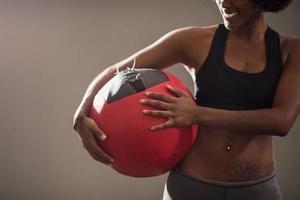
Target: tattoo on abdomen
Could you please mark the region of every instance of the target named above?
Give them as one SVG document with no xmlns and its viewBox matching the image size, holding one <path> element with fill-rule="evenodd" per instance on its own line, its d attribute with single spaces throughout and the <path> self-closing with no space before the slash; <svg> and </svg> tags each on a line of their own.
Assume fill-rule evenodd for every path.
<svg viewBox="0 0 300 200">
<path fill-rule="evenodd" d="M 260 168 L 258 164 L 248 162 L 247 160 L 246 162 L 242 162 L 239 164 L 233 167 L 233 168 L 230 175 L 232 177 L 233 181 L 245 181 L 252 180 L 260 178 Z"/>
</svg>

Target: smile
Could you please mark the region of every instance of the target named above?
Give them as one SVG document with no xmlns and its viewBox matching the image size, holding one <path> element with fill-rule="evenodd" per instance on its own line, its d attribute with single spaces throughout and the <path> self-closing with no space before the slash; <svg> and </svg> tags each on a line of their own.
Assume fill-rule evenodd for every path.
<svg viewBox="0 0 300 200">
<path fill-rule="evenodd" d="M 228 14 L 224 12 L 223 16 L 227 19 L 230 18 L 234 17 L 238 15 L 238 12 L 236 12 Z"/>
</svg>

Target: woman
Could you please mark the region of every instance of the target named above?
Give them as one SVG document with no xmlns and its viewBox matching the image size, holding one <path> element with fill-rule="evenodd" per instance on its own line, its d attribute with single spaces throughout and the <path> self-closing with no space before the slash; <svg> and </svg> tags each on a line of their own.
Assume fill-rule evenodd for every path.
<svg viewBox="0 0 300 200">
<path fill-rule="evenodd" d="M 113 163 L 113 159 L 108 155 L 96 144 L 95 137 L 105 140 L 106 136 L 103 132 L 87 114 L 92 101 L 97 92 L 114 74 L 118 68 L 122 70 L 132 65 L 134 59 L 136 59 L 136 68 L 151 68 L 162 69 L 177 63 L 183 63 L 194 78 L 198 88 L 195 102 L 183 91 L 173 87 L 167 88 L 176 95 L 170 96 L 154 93 L 148 93 L 149 99 L 142 99 L 140 103 L 160 108 L 160 111 L 144 110 L 145 114 L 151 117 L 160 117 L 167 118 L 166 123 L 151 127 L 153 131 L 174 126 L 184 126 L 192 124 L 200 124 L 201 128 L 197 140 L 190 151 L 174 170 L 170 171 L 164 194 L 164 200 L 173 199 L 210 199 L 238 199 L 273 200 L 282 199 L 274 173 L 275 165 L 272 140 L 273 136 L 286 136 L 297 117 L 300 109 L 300 66 L 296 59 L 300 56 L 300 39 L 280 35 L 269 27 L 264 20 L 264 12 L 278 12 L 287 7 L 291 0 L 215 0 L 223 18 L 224 24 L 207 27 L 188 27 L 175 30 L 167 34 L 154 43 L 124 60 L 109 67 L 96 77 L 89 87 L 81 103 L 74 116 L 74 128 L 79 134 L 86 149 L 93 158 L 108 165 Z"/>
</svg>

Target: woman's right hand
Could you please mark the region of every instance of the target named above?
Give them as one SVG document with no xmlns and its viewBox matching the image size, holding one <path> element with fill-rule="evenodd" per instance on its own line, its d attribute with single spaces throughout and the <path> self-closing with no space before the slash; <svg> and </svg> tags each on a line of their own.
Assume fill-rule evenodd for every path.
<svg viewBox="0 0 300 200">
<path fill-rule="evenodd" d="M 98 161 L 107 165 L 112 165 L 113 163 L 113 158 L 103 151 L 97 142 L 97 140 L 105 140 L 106 136 L 102 130 L 101 130 L 93 119 L 86 116 L 81 116 L 78 120 L 74 128 L 76 132 L 78 132 L 79 135 L 81 139 L 83 146 L 88 152 L 92 158 Z"/>
</svg>

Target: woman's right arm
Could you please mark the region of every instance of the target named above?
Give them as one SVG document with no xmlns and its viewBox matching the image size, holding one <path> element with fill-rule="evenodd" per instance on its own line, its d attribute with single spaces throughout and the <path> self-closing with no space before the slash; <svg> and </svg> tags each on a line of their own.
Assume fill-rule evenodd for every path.
<svg viewBox="0 0 300 200">
<path fill-rule="evenodd" d="M 177 63 L 187 63 L 184 49 L 186 33 L 188 32 L 188 28 L 181 29 L 178 29 L 168 33 L 152 44 L 121 61 L 107 68 L 102 72 L 91 82 L 86 91 L 81 102 L 76 111 L 73 118 L 73 129 L 78 132 L 84 147 L 94 159 L 106 164 L 112 164 L 112 158 L 103 151 L 97 144 L 95 138 L 103 140 L 107 137 L 104 132 L 96 124 L 88 115 L 89 110 L 94 98 L 97 93 L 114 75 L 117 71 L 117 69 L 121 71 L 133 65 L 133 61 L 136 59 L 135 68 L 149 68 L 162 69 Z"/>
</svg>

